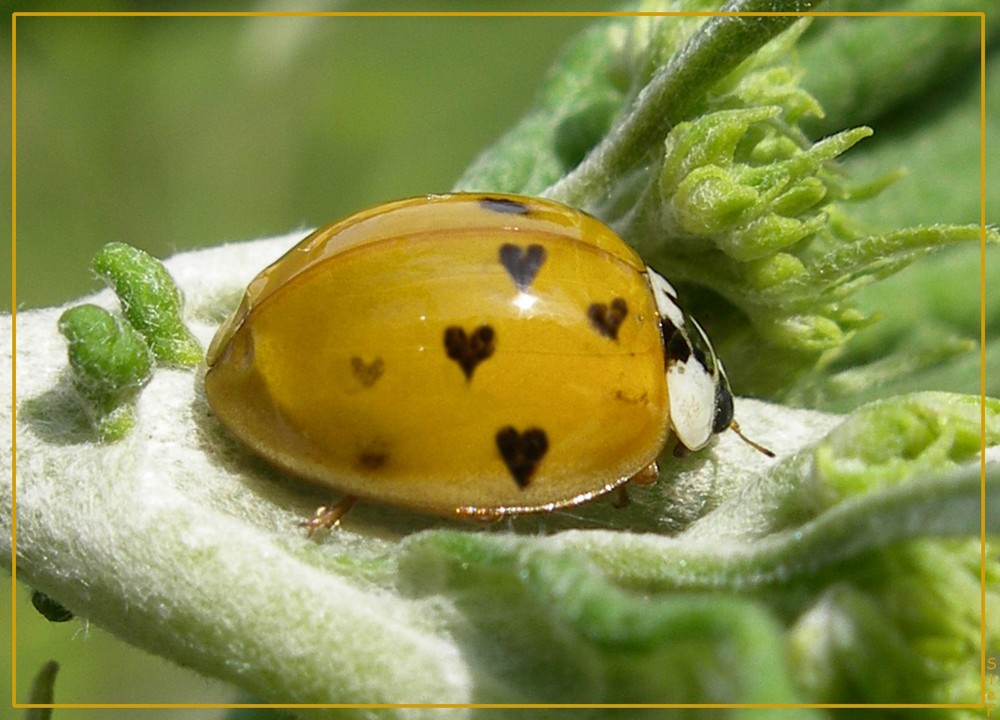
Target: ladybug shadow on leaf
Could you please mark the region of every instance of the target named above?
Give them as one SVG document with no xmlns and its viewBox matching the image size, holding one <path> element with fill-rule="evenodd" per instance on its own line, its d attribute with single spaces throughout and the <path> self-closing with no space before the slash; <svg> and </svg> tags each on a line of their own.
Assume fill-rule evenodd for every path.
<svg viewBox="0 0 1000 720">
<path fill-rule="evenodd" d="M 231 480 L 232 486 L 229 491 L 221 491 L 215 504 L 221 509 L 239 508 L 232 513 L 243 519 L 253 521 L 270 531 L 287 529 L 287 534 L 307 537 L 307 532 L 301 525 L 312 517 L 320 507 L 333 505 L 342 498 L 341 494 L 284 471 L 252 452 L 234 438 L 218 421 L 207 402 L 201 382 L 196 382 L 196 393 L 192 415 L 198 428 L 199 443 L 206 458 Z M 363 534 L 399 536 L 437 527 L 469 527 L 470 523 L 433 516 L 369 502 L 358 502 L 344 520 L 342 528 Z M 242 497 L 240 503 L 233 503 L 231 496 L 233 492 L 239 492 Z M 258 505 L 258 511 L 249 509 L 249 505 Z M 341 528 L 334 528 L 332 532 L 337 533 Z"/>
</svg>

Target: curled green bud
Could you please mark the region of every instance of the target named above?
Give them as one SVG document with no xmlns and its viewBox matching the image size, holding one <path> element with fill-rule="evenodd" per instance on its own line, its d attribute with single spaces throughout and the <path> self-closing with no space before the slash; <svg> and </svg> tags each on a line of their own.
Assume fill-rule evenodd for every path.
<svg viewBox="0 0 1000 720">
<path fill-rule="evenodd" d="M 667 136 L 662 168 L 660 172 L 660 191 L 664 198 L 671 196 L 687 175 L 696 169 L 707 166 L 729 167 L 733 165 L 738 146 L 752 125 L 773 119 L 780 114 L 780 107 L 757 107 L 714 112 L 692 121 L 679 123 Z"/>
<path fill-rule="evenodd" d="M 961 464 L 974 461 L 980 452 L 981 430 L 985 435 L 986 446 L 992 446 L 1000 442 L 1000 401 L 987 397 L 983 426 L 980 425 L 980 401 L 978 397 L 926 392 L 895 397 L 872 403 L 855 412 L 845 423 L 830 433 L 815 451 L 815 476 L 821 480 L 826 501 L 831 505 L 843 498 L 878 487 L 894 485 L 914 477 L 926 477 L 953 469 Z"/>
<path fill-rule="evenodd" d="M 198 364 L 202 357 L 201 347 L 182 320 L 183 296 L 161 262 L 143 251 L 123 243 L 109 243 L 94 257 L 93 268 L 112 288 L 118 296 L 125 316 L 131 325 L 143 336 L 156 357 L 162 363 L 178 366 L 193 366 Z"/>
<path fill-rule="evenodd" d="M 822 108 L 814 96 L 800 86 L 802 72 L 790 67 L 776 66 L 750 73 L 744 77 L 738 85 L 735 93 L 741 104 L 752 105 L 779 105 L 782 109 L 782 118 L 785 122 L 793 123 L 806 116 L 820 117 L 824 114 Z"/>
<path fill-rule="evenodd" d="M 818 215 L 804 220 L 788 217 L 775 213 L 769 213 L 720 237 L 717 244 L 728 255 L 736 260 L 747 261 L 769 256 L 778 251 L 789 247 L 821 229 L 825 223 L 825 217 Z"/>
<path fill-rule="evenodd" d="M 704 250 L 711 244 L 738 262 L 762 258 L 795 244 L 822 229 L 828 222 L 822 206 L 831 199 L 843 195 L 838 178 L 825 165 L 872 132 L 868 127 L 857 128 L 826 138 L 803 150 L 771 126 L 780 111 L 776 106 L 717 111 L 677 126 L 668 136 L 659 184 L 662 207 L 661 223 L 688 248 Z"/>
<path fill-rule="evenodd" d="M 725 170 L 717 166 L 705 166 L 692 171 L 680 184 L 670 202 L 670 216 L 685 233 L 696 235 L 720 233 L 740 223 L 744 213 L 759 202 L 759 195 L 754 189 L 735 182 Z"/>
<path fill-rule="evenodd" d="M 59 329 L 68 341 L 69 361 L 73 371 L 73 385 L 80 397 L 84 410 L 97 429 L 103 441 L 112 441 L 122 438 L 134 424 L 133 401 L 151 376 L 154 365 L 153 355 L 141 336 L 132 326 L 96 305 L 86 304 L 73 307 L 62 314 L 58 324 Z"/>
<path fill-rule="evenodd" d="M 795 216 L 803 214 L 817 205 L 827 196 L 827 188 L 820 179 L 814 177 L 804 178 L 804 179 L 781 194 L 773 201 L 772 206 L 779 215 L 786 216 Z"/>
<path fill-rule="evenodd" d="M 780 347 L 793 345 L 809 351 L 818 352 L 842 344 L 847 334 L 835 320 L 820 314 L 802 314 L 781 317 L 765 327 L 762 332 L 768 340 Z"/>
<path fill-rule="evenodd" d="M 802 276 L 806 271 L 804 264 L 799 258 L 787 253 L 776 253 L 776 254 L 747 264 L 747 280 L 752 287 L 757 290 L 764 290 L 776 287 Z"/>
</svg>

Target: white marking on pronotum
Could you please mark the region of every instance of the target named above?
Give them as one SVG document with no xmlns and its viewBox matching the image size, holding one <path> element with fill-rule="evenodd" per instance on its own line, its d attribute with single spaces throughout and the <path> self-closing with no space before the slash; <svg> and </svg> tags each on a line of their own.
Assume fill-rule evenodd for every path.
<svg viewBox="0 0 1000 720">
<path fill-rule="evenodd" d="M 684 328 L 684 313 L 677 303 L 677 293 L 671 284 L 661 275 L 651 268 L 647 266 L 646 272 L 653 290 L 654 299 L 660 316 L 667 319 L 677 328 Z"/>
<path fill-rule="evenodd" d="M 647 267 L 647 275 L 650 281 L 658 311 L 662 319 L 668 321 L 682 337 L 688 351 L 686 358 L 667 357 L 666 376 L 671 424 L 678 439 L 688 450 L 698 450 L 708 443 L 713 433 L 719 393 L 719 383 L 724 381 L 717 369 L 721 367 L 708 340 L 700 326 L 684 312 L 677 302 L 677 293 L 671 284 L 653 269 Z M 696 347 L 702 349 L 709 364 L 703 362 L 695 351 Z M 693 343 L 688 331 L 698 333 L 697 343 Z"/>
<path fill-rule="evenodd" d="M 698 360 L 692 355 L 687 362 L 675 361 L 668 368 L 666 374 L 669 400 L 671 424 L 680 442 L 691 451 L 698 450 L 707 444 L 713 433 L 713 426 L 716 409 L 716 380 Z"/>
<path fill-rule="evenodd" d="M 677 302 L 677 292 L 666 279 L 647 266 L 646 271 L 661 320 L 671 324 L 686 348 L 686 358 L 672 356 L 666 348 L 666 377 L 671 425 L 681 444 L 693 452 L 707 445 L 712 435 L 730 428 L 747 444 L 769 457 L 776 456 L 771 450 L 744 436 L 733 416 L 733 400 L 731 387 L 723 366 L 715 352 L 707 335 L 694 318 L 684 312 Z M 665 337 L 664 341 L 673 344 L 678 339 Z"/>
</svg>

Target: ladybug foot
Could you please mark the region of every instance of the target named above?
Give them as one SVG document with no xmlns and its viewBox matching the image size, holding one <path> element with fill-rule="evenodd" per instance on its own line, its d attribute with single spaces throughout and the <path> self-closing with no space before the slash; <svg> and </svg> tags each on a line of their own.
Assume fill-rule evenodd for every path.
<svg viewBox="0 0 1000 720">
<path fill-rule="evenodd" d="M 329 530 L 336 526 L 344 515 L 353 507 L 357 500 L 356 496 L 346 496 L 332 506 L 320 506 L 309 520 L 301 522 L 298 526 L 307 528 L 307 537 L 311 538 L 316 531 L 320 529 Z"/>
</svg>

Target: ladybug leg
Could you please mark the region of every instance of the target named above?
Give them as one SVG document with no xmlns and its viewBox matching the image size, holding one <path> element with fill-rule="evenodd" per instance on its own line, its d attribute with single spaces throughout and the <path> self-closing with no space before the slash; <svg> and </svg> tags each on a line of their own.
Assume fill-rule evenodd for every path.
<svg viewBox="0 0 1000 720">
<path fill-rule="evenodd" d="M 347 495 L 331 506 L 320 506 L 309 520 L 301 522 L 298 526 L 307 528 L 307 537 L 311 537 L 319 529 L 329 530 L 336 526 L 340 520 L 356 503 L 358 497 Z"/>
<path fill-rule="evenodd" d="M 623 509 L 631 504 L 627 489 L 627 484 L 623 484 L 617 488 L 616 495 L 612 502 L 613 507 L 617 509 Z"/>
<path fill-rule="evenodd" d="M 631 502 L 627 493 L 628 485 L 633 483 L 643 485 L 648 485 L 656 482 L 658 475 L 658 467 L 656 463 L 652 462 L 629 479 L 628 482 L 624 483 L 617 488 L 617 494 L 615 498 L 612 502 L 613 506 L 620 509 L 628 506 Z"/>
<path fill-rule="evenodd" d="M 643 485 L 647 485 L 655 483 L 658 477 L 658 467 L 655 461 L 654 461 L 630 478 L 628 482 Z"/>
</svg>

